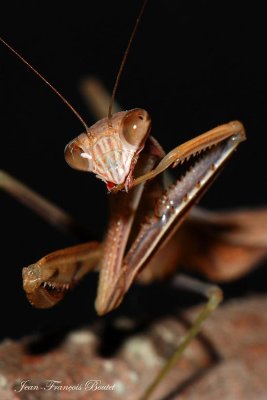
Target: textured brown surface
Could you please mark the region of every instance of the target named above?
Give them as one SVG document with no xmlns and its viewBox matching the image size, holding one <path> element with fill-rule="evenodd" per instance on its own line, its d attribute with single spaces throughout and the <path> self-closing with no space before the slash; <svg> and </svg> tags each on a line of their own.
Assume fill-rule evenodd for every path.
<svg viewBox="0 0 267 400">
<path fill-rule="evenodd" d="M 137 399 L 161 365 L 165 357 L 172 351 L 185 329 L 186 322 L 193 319 L 199 307 L 187 311 L 183 317 L 183 323 L 171 317 L 157 321 L 146 330 L 131 334 L 123 341 L 114 356 L 107 358 L 99 355 L 101 341 L 96 334 L 97 328 L 85 327 L 70 333 L 56 346 L 45 352 L 41 345 L 44 339 L 40 337 L 26 338 L 17 342 L 6 340 L 0 345 L 0 400 L 22 399 L 27 400 L 34 399 L 94 399 Z M 251 298 L 233 300 L 223 305 L 206 323 L 200 336 L 189 347 L 175 368 L 168 376 L 153 398 L 157 399 L 202 400 L 216 399 L 231 400 L 262 400 L 267 398 L 267 296 L 260 296 Z M 81 385 L 82 390 L 69 391 L 57 390 L 44 390 L 46 380 L 60 380 L 62 385 Z M 84 390 L 85 381 L 99 379 L 102 385 L 114 385 L 115 390 Z M 132 321 L 124 319 L 114 321 L 119 335 L 123 331 L 131 330 Z M 18 392 L 21 380 L 29 380 L 29 385 L 37 385 L 40 390 L 23 390 Z"/>
</svg>

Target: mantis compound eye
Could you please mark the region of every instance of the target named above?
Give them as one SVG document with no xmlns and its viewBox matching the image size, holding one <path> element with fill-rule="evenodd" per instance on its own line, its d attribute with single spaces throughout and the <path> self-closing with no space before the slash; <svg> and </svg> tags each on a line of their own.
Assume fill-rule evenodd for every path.
<svg viewBox="0 0 267 400">
<path fill-rule="evenodd" d="M 88 141 L 87 135 L 83 133 L 76 138 L 67 145 L 64 152 L 65 160 L 72 168 L 83 171 L 91 171 L 92 157 L 89 150 L 89 146 L 87 144 L 87 139 Z"/>
<path fill-rule="evenodd" d="M 134 109 L 127 112 L 122 122 L 122 135 L 126 142 L 133 146 L 138 147 L 142 145 L 146 139 L 149 133 L 151 125 L 151 120 L 149 114 L 145 110 L 141 109 Z"/>
</svg>

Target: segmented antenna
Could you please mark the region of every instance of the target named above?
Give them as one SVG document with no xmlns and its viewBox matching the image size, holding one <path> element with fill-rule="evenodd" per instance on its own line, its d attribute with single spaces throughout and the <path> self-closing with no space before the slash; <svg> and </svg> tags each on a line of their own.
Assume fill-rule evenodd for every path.
<svg viewBox="0 0 267 400">
<path fill-rule="evenodd" d="M 112 115 L 112 109 L 114 102 L 115 96 L 121 76 L 128 56 L 129 51 L 131 46 L 138 27 L 140 21 L 142 16 L 148 0 L 144 0 L 143 4 L 136 21 L 132 32 L 126 49 L 121 63 L 119 69 L 113 89 L 109 106 L 108 113 L 108 121 L 109 127 L 112 127 L 111 119 Z"/>
<path fill-rule="evenodd" d="M 54 93 L 59 96 L 62 101 L 67 105 L 80 121 L 83 125 L 85 128 L 87 133 L 89 131 L 89 127 L 81 116 L 76 110 L 67 100 L 47 79 L 40 73 L 22 56 L 13 48 L 1 37 L 0 38 L 0 42 L 1 42 L 13 53 L 30 69 L 48 86 L 49 86 Z"/>
</svg>

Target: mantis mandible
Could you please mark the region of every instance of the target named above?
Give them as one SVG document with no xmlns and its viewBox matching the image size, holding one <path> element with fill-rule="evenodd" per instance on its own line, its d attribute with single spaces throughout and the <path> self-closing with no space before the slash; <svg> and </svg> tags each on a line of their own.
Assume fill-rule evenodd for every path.
<svg viewBox="0 0 267 400">
<path fill-rule="evenodd" d="M 195 226 L 222 227 L 226 225 L 229 215 L 219 216 L 206 213 L 198 209 L 192 209 L 217 176 L 238 146 L 246 138 L 243 126 L 238 120 L 222 125 L 194 138 L 177 147 L 166 155 L 157 141 L 150 135 L 151 121 L 147 111 L 140 109 L 111 113 L 89 128 L 76 111 L 71 107 L 85 127 L 85 132 L 69 143 L 65 150 L 65 158 L 69 165 L 76 169 L 93 173 L 105 183 L 110 194 L 111 214 L 107 233 L 102 243 L 90 242 L 52 253 L 30 266 L 23 269 L 23 285 L 29 301 L 36 307 L 45 308 L 53 306 L 88 273 L 94 270 L 100 273 L 96 305 L 97 314 L 102 315 L 118 307 L 134 281 L 150 282 L 156 279 L 172 276 L 175 272 L 178 264 L 193 266 L 208 275 L 213 273 L 197 259 L 198 251 L 190 257 L 185 247 L 190 246 L 190 234 Z M 143 397 L 147 398 L 160 380 L 179 356 L 191 338 L 197 334 L 201 325 L 211 312 L 222 301 L 222 293 L 218 287 L 193 281 L 182 276 L 176 283 L 198 291 L 210 299 L 194 325 L 162 372 Z M 171 166 L 178 167 L 189 159 L 196 161 L 178 182 L 171 182 L 165 171 Z M 52 212 L 59 224 L 65 224 L 63 215 L 46 203 L 38 208 L 46 207 Z M 237 276 L 253 266 L 257 256 L 231 274 Z M 40 199 L 27 192 L 29 202 L 33 208 L 39 206 Z M 6 175 L 2 175 L 1 180 L 6 190 L 12 191 L 11 182 Z M 236 246 L 248 246 L 250 241 L 241 238 Z M 242 214 L 236 214 L 231 221 L 238 221 L 242 219 Z M 225 232 L 226 242 L 231 239 L 231 233 Z M 18 55 L 8 44 L 1 40 L 9 49 Z M 221 272 L 217 271 L 216 280 L 220 280 Z M 233 232 L 233 243 L 236 238 Z"/>
</svg>

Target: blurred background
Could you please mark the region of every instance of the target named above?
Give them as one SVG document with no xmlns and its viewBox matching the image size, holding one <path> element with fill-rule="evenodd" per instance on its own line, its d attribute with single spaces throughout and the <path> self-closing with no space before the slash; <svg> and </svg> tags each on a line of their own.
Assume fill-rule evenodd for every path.
<svg viewBox="0 0 267 400">
<path fill-rule="evenodd" d="M 152 115 L 152 133 L 167 151 L 194 136 L 222 123 L 238 118 L 244 123 L 248 139 L 240 148 L 219 178 L 201 201 L 201 206 L 213 209 L 224 209 L 261 206 L 267 203 L 266 167 L 267 107 L 267 66 L 266 43 L 267 31 L 266 14 L 261 2 L 247 4 L 243 2 L 185 1 L 178 2 L 158 0 L 149 2 L 131 49 L 116 97 L 124 109 L 143 107 Z M 87 226 L 96 238 L 102 237 L 107 221 L 107 195 L 105 186 L 92 175 L 71 170 L 64 161 L 63 152 L 65 145 L 84 130 L 79 122 L 60 100 L 1 44 L 0 49 L 1 153 L 0 168 L 5 170 L 66 210 Z M 0 24 L 2 36 L 44 75 L 72 104 L 90 124 L 95 122 L 94 116 L 89 113 L 79 90 L 82 79 L 91 75 L 100 78 L 108 89 L 112 90 L 118 69 L 142 1 L 99 1 L 95 2 L 53 3 L 29 1 L 25 2 L 13 1 L 1 6 Z M 87 322 L 95 316 L 93 306 L 97 280 L 93 275 L 56 308 L 49 310 L 35 310 L 28 303 L 22 289 L 21 269 L 50 252 L 77 243 L 75 239 L 59 232 L 5 194 L 0 192 L 1 255 L 1 286 L 0 295 L 2 320 L 0 336 L 15 337 L 63 324 L 73 325 Z M 262 266 L 248 277 L 223 287 L 228 296 L 245 295 L 266 290 L 267 269 Z M 138 302 L 134 297 L 134 288 L 126 300 L 133 308 Z M 150 288 L 142 290 L 137 296 L 150 296 Z"/>
</svg>

